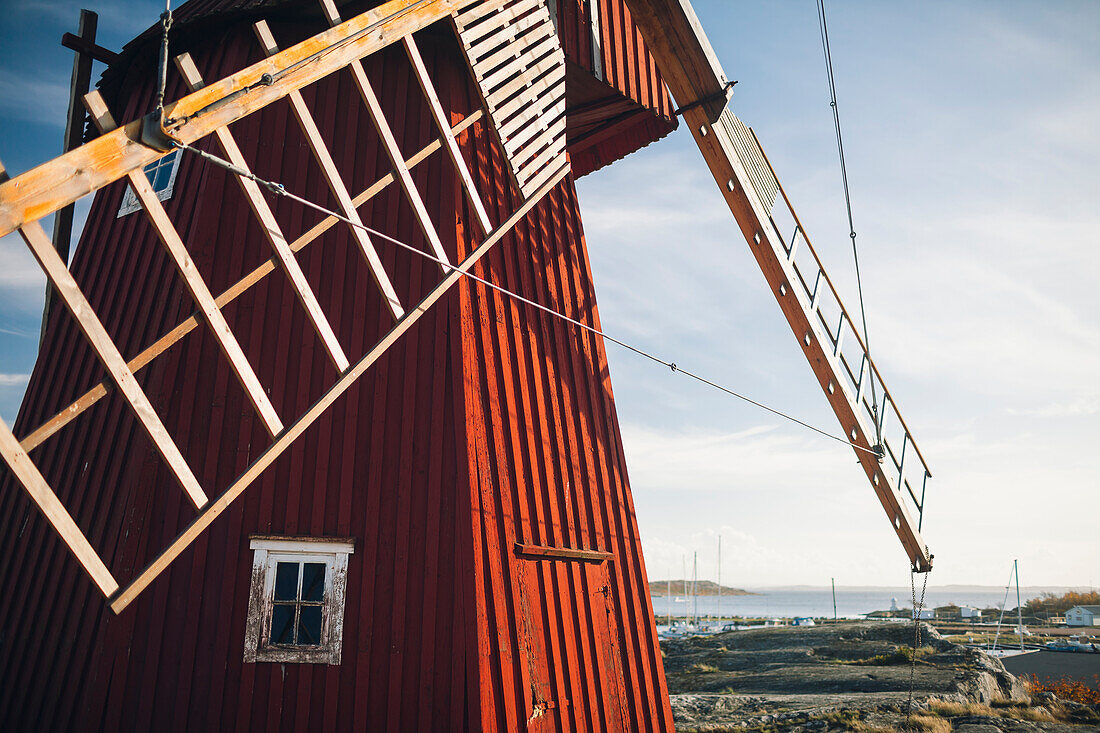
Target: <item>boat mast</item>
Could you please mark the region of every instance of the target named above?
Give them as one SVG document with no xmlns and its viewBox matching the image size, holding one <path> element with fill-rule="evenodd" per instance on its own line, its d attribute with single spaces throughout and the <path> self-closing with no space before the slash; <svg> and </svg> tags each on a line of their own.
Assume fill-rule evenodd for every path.
<svg viewBox="0 0 1100 733">
<path fill-rule="evenodd" d="M 671 630 L 671 612 L 674 599 L 671 593 L 671 572 L 669 578 L 666 582 L 666 595 L 668 600 L 667 613 L 667 623 Z"/>
<path fill-rule="evenodd" d="M 1018 570 L 1018 560 L 1014 560 L 1014 570 L 1016 581 L 1017 607 L 1019 640 L 1021 653 L 1024 649 L 1024 646 L 1022 618 L 1022 610 L 1020 604 L 1020 592 Z"/>
<path fill-rule="evenodd" d="M 692 589 L 692 625 L 696 627 L 698 623 L 697 606 L 697 551 L 693 551 L 693 569 L 691 589 Z"/>
<path fill-rule="evenodd" d="M 718 554 L 717 573 L 718 595 L 717 613 L 716 613 L 719 623 L 721 623 L 722 614 L 721 613 L 722 587 L 721 582 L 721 537 L 719 534 L 718 541 Z"/>
</svg>

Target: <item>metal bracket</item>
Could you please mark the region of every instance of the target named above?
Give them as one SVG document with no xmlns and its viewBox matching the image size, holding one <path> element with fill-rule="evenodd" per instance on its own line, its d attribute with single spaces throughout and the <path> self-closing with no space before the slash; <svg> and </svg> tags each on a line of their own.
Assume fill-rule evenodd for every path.
<svg viewBox="0 0 1100 733">
<path fill-rule="evenodd" d="M 732 97 L 732 89 L 739 82 L 735 81 L 727 81 L 722 90 L 718 92 L 705 96 L 676 109 L 673 114 L 675 116 L 681 116 L 686 112 L 693 109 L 710 103 L 717 100 L 722 100 L 723 104 L 727 103 Z"/>
<path fill-rule="evenodd" d="M 142 118 L 140 143 L 159 151 L 167 153 L 175 149 L 178 142 L 168 134 L 163 125 L 163 109 L 159 108 L 152 111 Z"/>
</svg>

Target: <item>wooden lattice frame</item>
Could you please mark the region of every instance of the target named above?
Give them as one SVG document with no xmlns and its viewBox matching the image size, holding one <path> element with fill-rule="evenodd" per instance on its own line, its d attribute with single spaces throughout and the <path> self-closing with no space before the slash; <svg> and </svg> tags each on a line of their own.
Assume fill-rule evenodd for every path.
<svg viewBox="0 0 1100 733">
<path fill-rule="evenodd" d="M 331 0 L 320 0 L 331 29 L 281 52 L 265 23 L 257 23 L 254 30 L 269 58 L 207 86 L 187 54 L 175 61 L 193 92 L 164 109 L 165 131 L 186 145 L 214 133 L 227 159 L 242 170 L 248 166 L 226 126 L 286 96 L 343 216 L 361 224 L 355 209 L 396 181 L 401 186 L 444 277 L 419 303 L 402 305 L 367 233 L 352 226 L 356 242 L 396 322 L 360 360 L 350 364 L 294 256 L 341 220 L 330 215 L 292 242 L 286 239 L 258 186 L 252 180 L 236 177 L 272 248 L 273 256 L 215 298 L 194 266 L 187 249 L 142 172 L 142 168 L 166 154 L 141 143 L 141 119 L 117 127 L 98 92 L 85 96 L 86 104 L 102 136 L 11 180 L 0 163 L 0 237 L 18 230 L 110 375 L 20 441 L 0 419 L 0 455 L 118 614 L 157 577 L 313 423 L 569 172 L 565 156 L 512 214 L 493 227 L 454 137 L 480 119 L 491 121 L 480 109 L 451 127 L 411 34 L 474 4 L 477 0 L 395 0 L 342 23 Z M 28 453 L 107 395 L 112 383 L 127 402 L 185 492 L 200 511 L 191 524 L 138 575 L 121 587 L 31 460 Z M 54 248 L 38 220 L 121 178 L 126 177 L 199 309 L 128 362 L 122 356 Z M 210 501 L 133 375 L 201 324 L 207 323 L 273 441 L 219 496 Z M 282 269 L 341 376 L 304 414 L 283 425 L 220 310 L 278 268 Z M 341 177 L 298 90 L 346 68 L 350 70 L 391 161 L 392 171 L 353 198 Z M 401 41 L 441 135 L 406 161 L 402 155 L 359 59 Z M 451 265 L 408 171 L 442 147 L 457 172 L 485 237 L 459 265 Z M 486 0 L 485 7 L 503 0 Z"/>
</svg>

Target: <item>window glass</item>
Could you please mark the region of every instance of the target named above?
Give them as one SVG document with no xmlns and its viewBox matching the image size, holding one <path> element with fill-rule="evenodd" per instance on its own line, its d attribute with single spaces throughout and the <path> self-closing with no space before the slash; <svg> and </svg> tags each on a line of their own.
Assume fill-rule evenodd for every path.
<svg viewBox="0 0 1100 733">
<path fill-rule="evenodd" d="M 304 601 L 319 602 L 323 600 L 323 594 L 324 590 L 326 565 L 323 563 L 304 563 L 301 599 Z"/>
<path fill-rule="evenodd" d="M 275 604 L 273 608 L 270 642 L 276 644 L 293 644 L 294 618 L 295 606 L 292 604 Z"/>
<path fill-rule="evenodd" d="M 322 621 L 322 606 L 307 606 L 303 605 L 300 609 L 300 615 L 298 627 L 297 645 L 320 645 Z"/>
<path fill-rule="evenodd" d="M 299 563 L 295 562 L 279 562 L 277 566 L 274 596 L 275 600 L 288 600 L 292 601 L 297 600 Z"/>
</svg>

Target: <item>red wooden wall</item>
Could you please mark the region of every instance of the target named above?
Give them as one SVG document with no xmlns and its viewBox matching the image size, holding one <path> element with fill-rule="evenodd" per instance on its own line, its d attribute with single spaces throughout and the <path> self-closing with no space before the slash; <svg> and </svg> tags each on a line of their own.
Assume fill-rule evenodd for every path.
<svg viewBox="0 0 1100 733">
<path fill-rule="evenodd" d="M 463 281 L 348 392 L 133 605 L 116 618 L 9 475 L 0 474 L 0 624 L 0 718 L 6 730 L 401 730 L 416 729 L 537 730 L 672 729 L 671 717 L 602 342 Z M 120 399 L 110 396 L 33 453 L 39 466 L 116 576 L 129 579 L 195 516 Z M 246 664 L 242 661 L 253 533 L 352 537 L 342 665 Z M 124 189 L 117 183 L 97 194 L 71 269 L 125 355 L 130 356 L 192 313 L 193 306 L 141 213 L 115 218 Z M 138 376 L 202 484 L 219 492 L 270 442 L 212 338 L 200 327 Z M 573 182 L 569 177 L 481 263 L 478 274 L 594 325 L 599 322 Z M 298 415 L 337 378 L 288 285 L 276 272 L 225 311 L 281 416 Z M 219 169 L 186 157 L 167 209 L 216 294 L 270 255 L 235 183 Z M 389 316 L 347 231 L 335 228 L 298 257 L 350 359 L 361 356 L 389 326 Z M 353 195 L 390 168 L 346 71 L 304 92 Z M 21 436 L 105 376 L 66 313 L 56 308 L 15 429 Z M 286 103 L 278 103 L 232 127 L 254 171 L 314 200 L 333 203 Z M 367 69 L 406 156 L 436 135 L 399 47 L 368 58 Z M 450 166 L 438 152 L 412 173 L 451 259 L 459 258 L 479 240 Z M 207 79 L 217 79 L 260 58 L 248 24 L 209 20 L 180 31 Z M 449 33 L 431 30 L 419 40 L 445 107 L 459 120 L 479 104 Z M 480 122 L 459 139 L 494 221 L 516 207 L 499 151 Z M 437 265 L 380 244 L 383 261 L 403 302 L 414 302 L 439 280 Z M 423 244 L 410 208 L 393 186 L 359 210 L 366 222 L 401 240 Z M 615 559 L 601 565 L 521 559 L 512 549 L 515 542 L 609 550 Z M 134 119 L 151 105 L 151 92 L 137 68 L 114 76 L 113 112 L 121 120 Z M 312 226 L 320 216 L 281 199 L 273 210 L 290 239 Z M 272 26 L 283 46 L 320 29 L 289 20 Z M 184 93 L 170 73 L 169 99 Z"/>
</svg>

